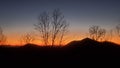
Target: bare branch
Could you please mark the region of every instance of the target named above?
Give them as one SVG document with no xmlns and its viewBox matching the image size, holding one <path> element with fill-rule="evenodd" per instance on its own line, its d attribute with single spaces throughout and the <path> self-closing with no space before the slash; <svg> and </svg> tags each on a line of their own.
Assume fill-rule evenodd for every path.
<svg viewBox="0 0 120 68">
<path fill-rule="evenodd" d="M 105 37 L 106 31 L 105 29 L 102 29 L 98 26 L 93 26 L 89 28 L 89 33 L 91 38 L 98 41 L 98 40 L 102 39 L 101 40 Z"/>
<path fill-rule="evenodd" d="M 63 38 L 68 28 L 68 23 L 65 21 L 64 16 L 60 11 L 59 9 L 55 9 L 51 14 L 50 16 L 47 12 L 43 12 L 39 17 L 39 23 L 34 25 L 35 26 L 35 30 L 39 31 L 41 37 L 43 42 L 44 42 L 45 45 L 48 45 L 49 43 L 50 42 L 53 47 L 59 39 L 59 43 L 57 44 L 60 44 L 60 46 L 63 40 Z"/>
<path fill-rule="evenodd" d="M 118 36 L 120 37 L 120 24 L 116 26 L 116 31 Z"/>
<path fill-rule="evenodd" d="M 43 42 L 44 42 L 45 45 L 48 45 L 49 42 L 48 42 L 50 34 L 50 19 L 49 21 L 50 18 L 48 13 L 47 12 L 43 12 L 39 17 L 38 21 L 39 19 L 39 23 L 38 23 L 33 26 L 35 26 L 35 30 L 39 31 L 40 34 Z"/>
<path fill-rule="evenodd" d="M 32 43 L 35 39 L 34 35 L 31 33 L 27 33 L 21 36 L 21 42 L 24 42 L 25 44 Z"/>
<path fill-rule="evenodd" d="M 56 44 L 55 43 L 55 41 L 61 31 L 62 32 L 61 35 L 62 33 L 60 40 L 61 38 L 60 43 L 61 45 L 64 35 L 64 34 L 67 29 L 65 28 L 67 28 L 67 24 L 65 20 L 63 15 L 62 14 L 59 9 L 55 9 L 53 12 L 52 17 L 52 45 Z"/>
<path fill-rule="evenodd" d="M 5 44 L 7 39 L 5 35 L 4 36 L 3 31 L 1 27 L 0 28 L 0 45 Z"/>
</svg>

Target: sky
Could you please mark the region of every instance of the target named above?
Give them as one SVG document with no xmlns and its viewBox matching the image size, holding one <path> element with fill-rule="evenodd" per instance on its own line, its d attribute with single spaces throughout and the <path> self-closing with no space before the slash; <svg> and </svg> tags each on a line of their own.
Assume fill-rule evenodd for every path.
<svg viewBox="0 0 120 68">
<path fill-rule="evenodd" d="M 5 34 L 8 38 L 8 42 L 13 44 L 17 44 L 20 36 L 25 33 L 28 32 L 33 31 L 34 33 L 34 28 L 33 24 L 39 23 L 38 22 L 38 17 L 42 12 L 47 11 L 51 12 L 55 9 L 58 8 L 62 11 L 64 15 L 66 20 L 70 23 L 70 26 L 69 31 L 70 31 L 69 35 L 72 36 L 67 40 L 78 40 L 83 38 L 87 36 L 88 30 L 90 26 L 94 25 L 98 25 L 107 30 L 113 29 L 116 25 L 120 23 L 120 0 L 0 0 L 0 25 L 3 29 Z M 113 41 L 119 43 L 117 38 L 115 37 Z"/>
</svg>

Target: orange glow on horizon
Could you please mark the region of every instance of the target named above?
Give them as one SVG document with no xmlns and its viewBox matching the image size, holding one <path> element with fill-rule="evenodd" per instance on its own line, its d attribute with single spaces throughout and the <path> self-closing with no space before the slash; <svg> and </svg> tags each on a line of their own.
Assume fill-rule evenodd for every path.
<svg viewBox="0 0 120 68">
<path fill-rule="evenodd" d="M 17 37 L 17 35 L 12 36 L 14 35 L 9 35 L 7 39 L 7 43 L 5 44 L 9 45 L 13 45 L 14 46 L 15 45 L 20 46 L 21 45 L 25 45 L 21 43 L 19 37 Z M 81 40 L 87 37 L 85 36 L 79 36 L 73 37 L 75 36 L 71 35 L 68 37 L 67 38 L 63 43 L 63 45 L 64 45 L 72 41 L 77 40 Z M 112 37 L 114 38 L 109 41 L 119 44 L 120 44 L 120 42 L 117 36 L 114 36 L 116 37 Z M 42 40 L 36 40 L 33 42 L 33 44 L 42 45 L 44 44 L 40 41 Z"/>
</svg>

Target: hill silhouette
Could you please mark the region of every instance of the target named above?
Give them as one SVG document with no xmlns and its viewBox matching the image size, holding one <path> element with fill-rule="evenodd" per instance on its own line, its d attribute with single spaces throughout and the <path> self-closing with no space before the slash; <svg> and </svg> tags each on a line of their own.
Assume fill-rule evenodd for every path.
<svg viewBox="0 0 120 68">
<path fill-rule="evenodd" d="M 73 41 L 67 44 L 66 46 L 71 47 L 79 47 L 77 48 L 84 47 L 92 48 L 95 47 L 99 47 L 99 45 L 100 43 L 96 41 L 89 38 L 84 38 L 86 39 L 83 39 L 79 41 Z"/>
<path fill-rule="evenodd" d="M 50 46 L 39 46 L 32 44 L 27 44 L 23 46 L 15 47 L 10 47 L 10 46 L 8 47 L 4 45 L 5 46 L 0 46 L 0 59 L 2 63 L 2 61 L 11 62 L 27 62 L 36 63 L 34 62 L 41 63 L 75 63 L 84 62 L 82 61 L 86 62 L 95 61 L 95 62 L 104 61 L 108 61 L 108 62 L 113 60 L 117 60 L 118 62 L 120 55 L 119 56 L 120 52 L 120 45 L 113 43 L 105 41 L 106 42 L 100 42 L 87 38 L 84 39 L 79 41 L 73 41 L 69 43 L 65 46 L 61 47 L 55 46 L 54 47 Z"/>
<path fill-rule="evenodd" d="M 84 48 L 119 48 L 120 46 L 120 45 L 110 42 L 107 41 L 99 42 L 95 40 L 93 40 L 89 38 L 84 38 L 86 39 L 83 39 L 79 41 L 73 41 L 67 44 L 66 46 L 69 47 Z"/>
</svg>

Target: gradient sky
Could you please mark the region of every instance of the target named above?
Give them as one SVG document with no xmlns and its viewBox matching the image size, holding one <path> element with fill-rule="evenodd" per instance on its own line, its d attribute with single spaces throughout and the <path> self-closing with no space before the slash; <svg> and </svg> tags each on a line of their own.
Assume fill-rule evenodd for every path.
<svg viewBox="0 0 120 68">
<path fill-rule="evenodd" d="M 20 35 L 25 33 L 26 32 L 34 31 L 34 26 L 32 25 L 38 22 L 38 20 L 37 19 L 40 13 L 44 12 L 42 11 L 47 11 L 52 12 L 52 10 L 56 8 L 60 8 L 63 13 L 64 14 L 66 19 L 70 24 L 70 30 L 69 28 L 70 34 L 68 35 L 72 35 L 71 40 L 80 39 L 87 35 L 88 31 L 88 28 L 93 25 L 98 25 L 108 30 L 113 29 L 116 25 L 120 23 L 120 0 L 0 0 L 0 26 L 4 29 L 4 33 L 8 36 L 9 42 L 12 41 L 16 41 L 18 40 Z"/>
</svg>

